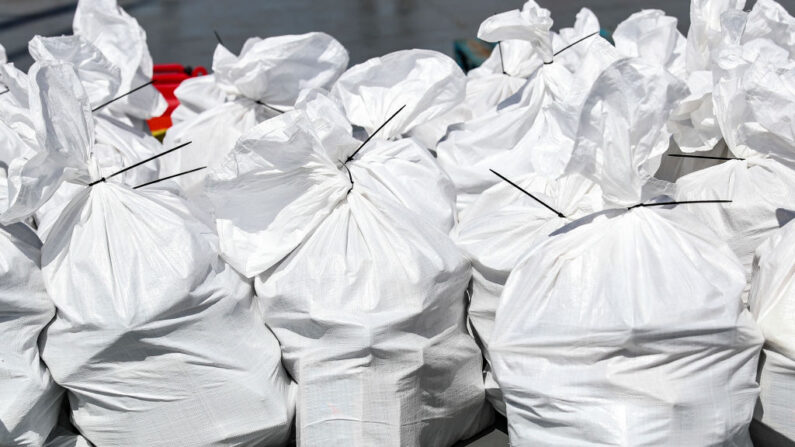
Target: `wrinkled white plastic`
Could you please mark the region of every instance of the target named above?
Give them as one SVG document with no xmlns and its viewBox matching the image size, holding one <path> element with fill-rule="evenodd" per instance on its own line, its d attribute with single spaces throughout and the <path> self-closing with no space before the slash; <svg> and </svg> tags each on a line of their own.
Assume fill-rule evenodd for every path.
<svg viewBox="0 0 795 447">
<path fill-rule="evenodd" d="M 741 266 L 728 247 L 684 209 L 625 208 L 643 201 L 651 178 L 649 167 L 667 146 L 666 122 L 678 99 L 686 94 L 683 84 L 659 66 L 636 59 L 623 59 L 608 67 L 595 83 L 582 111 L 575 150 L 569 169 L 590 177 L 601 187 L 606 204 L 621 207 L 583 217 L 536 243 L 515 267 L 506 283 L 497 312 L 489 346 L 494 375 L 505 396 L 511 445 L 750 445 L 748 429 L 758 391 L 755 373 L 762 337 L 740 299 L 743 283 Z"/>
<path fill-rule="evenodd" d="M 567 169 L 571 172 L 580 172 L 590 178 L 602 188 L 606 203 L 616 206 L 627 207 L 641 203 L 646 196 L 645 190 L 660 164 L 660 158 L 667 149 L 671 135 L 665 124 L 676 104 L 687 93 L 684 84 L 657 64 L 651 64 L 638 58 L 630 58 L 617 61 L 605 70 L 594 84 L 582 110 L 577 135 L 577 141 Z"/>
<path fill-rule="evenodd" d="M 214 53 L 213 66 L 215 86 L 208 86 L 209 80 L 193 81 L 192 87 L 181 90 L 179 98 L 190 109 L 177 113 L 190 118 L 176 124 L 169 129 L 164 140 L 164 146 L 168 148 L 190 141 L 190 147 L 173 154 L 161 162 L 163 175 L 171 175 L 202 166 L 214 166 L 223 160 L 239 137 L 257 124 L 278 115 L 283 111 L 292 109 L 302 89 L 320 88 L 328 90 L 347 67 L 348 55 L 344 47 L 332 37 L 324 33 L 315 32 L 299 35 L 289 35 L 266 38 L 249 38 L 237 57 L 219 43 Z M 202 196 L 206 171 L 188 175 L 177 180 L 194 200 Z"/>
<path fill-rule="evenodd" d="M 175 125 L 192 118 L 204 111 L 223 104 L 226 100 L 227 95 L 218 85 L 214 74 L 193 77 L 183 80 L 174 91 L 175 97 L 179 100 L 179 104 L 173 111 L 171 115 L 172 123 Z"/>
<path fill-rule="evenodd" d="M 648 62 L 662 65 L 667 70 L 676 77 L 682 78 L 686 76 L 685 55 L 686 39 L 677 29 L 677 18 L 666 15 L 664 11 L 658 10 L 643 10 L 633 14 L 618 25 L 612 35 L 617 49 L 621 54 L 627 57 L 639 57 Z"/>
<path fill-rule="evenodd" d="M 350 136 L 350 126 L 332 101 L 320 94 L 298 109 L 260 124 L 241 139 L 224 164 L 212 172 L 207 188 L 215 208 L 223 256 L 240 271 L 255 279 L 255 286 L 264 308 L 264 319 L 280 340 L 287 369 L 298 384 L 297 433 L 299 446 L 332 445 L 445 446 L 477 433 L 488 421 L 483 391 L 481 353 L 465 329 L 464 291 L 471 275 L 468 263 L 444 233 L 422 216 L 412 204 L 422 201 L 406 194 L 426 182 L 435 182 L 420 154 L 430 157 L 419 145 L 373 140 L 343 166 L 360 143 Z"/>
<path fill-rule="evenodd" d="M 117 0 L 79 0 L 74 16 L 73 25 L 74 34 L 88 41 L 102 53 L 119 71 L 121 77 L 118 92 L 114 97 L 128 92 L 152 80 L 153 72 L 153 62 L 147 46 L 146 33 L 136 20 L 128 14 L 118 5 Z M 167 109 L 167 103 L 159 91 L 152 86 L 148 86 L 107 106 L 107 111 L 119 117 L 130 117 L 138 121 L 161 115 Z"/>
<path fill-rule="evenodd" d="M 73 65 L 93 110 L 116 96 L 120 80 L 120 70 L 115 66 L 94 46 L 78 36 L 66 36 L 47 38 L 36 36 L 28 45 L 34 60 L 44 63 L 68 63 Z M 92 155 L 102 176 L 110 175 L 139 161 L 149 158 L 162 151 L 161 144 L 148 133 L 135 128 L 124 118 L 118 118 L 112 114 L 92 112 L 95 122 L 95 146 Z M 36 213 L 37 231 L 40 237 L 45 240 L 50 228 L 68 202 L 83 186 L 65 183 Z M 117 178 L 132 187 L 157 179 L 159 175 L 160 160 L 153 160 L 138 168 Z"/>
<path fill-rule="evenodd" d="M 694 217 L 683 211 L 641 208 L 585 217 L 534 247 L 514 269 L 505 286 L 490 343 L 491 357 L 495 376 L 505 396 L 511 446 L 649 445 L 708 445 L 751 446 L 748 430 L 758 392 L 755 375 L 762 337 L 740 299 L 743 283 L 742 269 L 732 252 Z"/>
<path fill-rule="evenodd" d="M 710 151 L 720 140 L 722 135 L 714 114 L 712 93 L 713 87 L 712 68 L 714 64 L 713 53 L 721 44 L 723 29 L 720 19 L 724 13 L 735 13 L 742 11 L 746 0 L 692 0 L 690 4 L 690 26 L 687 36 L 685 52 L 685 63 L 686 73 L 680 77 L 687 82 L 690 93 L 680 104 L 670 120 L 671 129 L 678 147 L 683 152 Z M 690 173 L 685 169 L 680 175 Z"/>
<path fill-rule="evenodd" d="M 454 61 L 440 53 L 428 50 L 405 50 L 391 53 L 381 57 L 374 58 L 350 68 L 335 83 L 331 93 L 341 104 L 350 123 L 362 127 L 369 136 L 405 104 L 406 107 L 378 133 L 378 139 L 395 139 L 407 134 L 416 126 L 447 112 L 464 100 L 466 77 Z"/>
<path fill-rule="evenodd" d="M 616 50 L 605 40 L 595 36 L 579 44 L 588 47 L 577 73 L 570 73 L 563 64 L 555 63 L 544 65 L 533 74 L 522 89 L 493 110 L 467 122 L 450 127 L 448 135 L 437 147 L 438 160 L 456 185 L 458 211 L 464 210 L 483 191 L 500 180 L 488 171 L 494 169 L 503 174 L 513 177 L 532 172 L 541 172 L 553 178 L 560 175 L 568 162 L 574 142 L 578 114 L 590 86 L 602 70 L 619 56 Z"/>
<path fill-rule="evenodd" d="M 759 373 L 760 399 L 756 409 L 755 418 L 795 442 L 795 264 L 795 223 L 790 223 L 778 231 L 757 249 L 754 270 L 754 277 L 749 298 L 750 308 L 765 338 L 765 342 Z"/>
<path fill-rule="evenodd" d="M 110 180 L 82 188 L 61 213 L 41 251 L 44 283 L 58 313 L 42 336 L 42 357 L 56 382 L 68 389 L 73 423 L 90 442 L 97 445 L 132 446 L 200 446 L 218 444 L 253 445 L 286 443 L 293 414 L 291 383 L 281 366 L 278 342 L 260 320 L 250 284 L 219 258 L 215 232 L 194 217 L 182 198 L 159 188 L 136 191 Z M 41 152 L 22 166 L 28 168 L 43 155 L 50 164 L 33 164 L 49 183 L 45 192 L 39 184 L 16 180 L 23 187 L 16 198 L 25 210 L 35 211 L 45 193 L 54 191 L 64 179 L 84 184 L 100 177 L 94 160 L 95 121 L 90 115 L 87 98 L 72 65 L 35 63 L 31 71 L 31 115 L 36 125 Z"/>
<path fill-rule="evenodd" d="M 795 169 L 795 131 L 790 124 L 795 121 L 795 112 L 791 106 L 795 98 L 795 63 L 789 50 L 791 33 L 775 31 L 793 29 L 795 22 L 779 5 L 769 0 L 760 0 L 749 13 L 724 14 L 725 41 L 716 60 L 714 98 L 715 113 L 726 142 L 733 155 L 747 160 L 734 160 L 687 175 L 677 181 L 677 200 L 726 199 L 732 203 L 711 205 L 689 205 L 689 209 L 727 241 L 746 267 L 746 274 L 750 284 L 754 250 L 777 229 L 795 216 Z"/>
<path fill-rule="evenodd" d="M 529 174 L 511 180 L 566 217 L 561 217 L 507 182 L 498 183 L 485 191 L 461 214 L 458 224 L 451 233 L 452 238 L 473 263 L 473 278 L 470 288 L 470 299 L 468 315 L 473 334 L 480 343 L 485 359 L 489 361 L 489 341 L 494 325 L 494 319 L 504 285 L 513 268 L 524 253 L 531 248 L 537 239 L 544 238 L 557 229 L 573 220 L 602 209 L 601 189 L 580 175 L 570 175 L 557 180 L 552 180 L 536 174 Z M 500 390 L 487 363 L 485 379 L 487 396 L 494 407 L 504 415 L 505 407 Z"/>
<path fill-rule="evenodd" d="M 0 226 L 0 341 L 0 416 L 0 446 L 40 447 L 56 424 L 62 398 L 63 390 L 56 385 L 40 358 L 38 342 L 40 333 L 55 315 L 55 308 L 46 293 L 40 268 L 41 244 L 32 230 L 20 223 L 9 226 Z"/>
</svg>

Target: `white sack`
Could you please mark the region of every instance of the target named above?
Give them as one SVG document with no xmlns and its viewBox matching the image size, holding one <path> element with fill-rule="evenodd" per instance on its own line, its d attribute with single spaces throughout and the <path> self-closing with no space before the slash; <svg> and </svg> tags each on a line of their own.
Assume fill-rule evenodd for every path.
<svg viewBox="0 0 795 447">
<path fill-rule="evenodd" d="M 9 226 L 0 226 L 0 341 L 0 427 L 0 445 L 7 446 L 41 447 L 57 421 L 63 390 L 57 386 L 40 358 L 38 342 L 40 333 L 55 315 L 55 307 L 46 293 L 40 268 L 41 244 L 32 230 L 20 223 Z"/>
<path fill-rule="evenodd" d="M 153 72 L 153 64 L 146 40 L 146 33 L 136 20 L 128 14 L 118 5 L 117 0 L 79 0 L 72 24 L 74 33 L 94 45 L 114 66 L 118 67 L 121 77 L 118 92 L 114 97 L 128 92 L 152 80 Z M 107 106 L 108 112 L 119 118 L 131 119 L 129 124 L 142 129 L 143 120 L 162 115 L 167 110 L 167 102 L 154 86 L 148 86 Z"/>
<path fill-rule="evenodd" d="M 42 355 L 56 382 L 68 389 L 74 425 L 95 445 L 134 446 L 173 446 L 175 441 L 184 446 L 281 444 L 287 442 L 293 413 L 291 383 L 281 366 L 278 342 L 261 322 L 249 283 L 219 258 L 215 233 L 194 217 L 183 200 L 170 192 L 153 188 L 135 191 L 112 179 L 81 190 L 66 206 L 42 249 L 44 283 L 58 313 L 42 337 Z M 30 160 L 22 160 L 21 173 L 33 168 L 44 175 L 31 182 L 12 169 L 9 176 L 19 188 L 14 198 L 17 211 L 34 211 L 65 180 L 84 185 L 99 178 L 94 157 L 94 121 L 90 115 L 87 98 L 71 65 L 35 63 L 30 72 L 34 87 L 31 110 L 43 151 Z"/>
<path fill-rule="evenodd" d="M 161 144 L 147 132 L 138 129 L 110 113 L 104 113 L 105 107 L 99 111 L 92 111 L 117 95 L 120 82 L 120 70 L 115 66 L 93 45 L 78 36 L 45 37 L 37 36 L 29 44 L 30 53 L 36 62 L 69 63 L 74 66 L 81 84 L 88 97 L 95 123 L 95 144 L 92 156 L 96 161 L 102 176 L 110 175 L 139 161 L 152 157 L 163 150 Z M 36 211 L 37 230 L 39 237 L 45 240 L 52 226 L 65 206 L 82 187 L 74 184 L 64 183 L 47 203 Z M 118 177 L 126 184 L 135 186 L 157 179 L 159 175 L 160 160 L 156 159 Z"/>
<path fill-rule="evenodd" d="M 477 433 L 490 421 L 484 400 L 481 352 L 465 329 L 464 291 L 470 276 L 469 264 L 446 235 L 406 204 L 406 186 L 431 176 L 417 152 L 430 155 L 419 145 L 373 140 L 353 159 L 342 165 L 360 144 L 350 136 L 350 125 L 327 97 L 318 96 L 301 108 L 260 124 L 241 139 L 224 164 L 211 173 L 208 190 L 215 206 L 222 253 L 240 272 L 255 279 L 256 294 L 262 301 L 264 318 L 281 342 L 286 367 L 298 384 L 297 423 L 298 444 L 304 446 L 331 445 L 447 446 Z"/>
<path fill-rule="evenodd" d="M 587 47 L 586 56 L 576 73 L 570 73 L 564 64 L 553 63 L 541 66 L 528 80 L 524 87 L 493 110 L 468 122 L 451 126 L 446 137 L 437 147 L 439 162 L 454 182 L 457 192 L 457 207 L 459 212 L 467 207 L 482 191 L 500 181 L 487 170 L 494 169 L 507 176 L 514 177 L 529 172 L 541 172 L 550 177 L 559 176 L 568 161 L 574 142 L 578 112 L 591 85 L 603 68 L 618 57 L 616 50 L 605 40 L 595 36 L 579 44 Z"/>
<path fill-rule="evenodd" d="M 690 93 L 679 105 L 669 121 L 675 141 L 682 152 L 710 151 L 721 140 L 722 134 L 714 113 L 712 92 L 713 88 L 712 68 L 714 63 L 713 53 L 721 44 L 723 29 L 721 18 L 724 13 L 737 13 L 745 7 L 745 0 L 690 0 L 690 26 L 687 36 L 685 55 L 686 74 L 682 77 L 687 83 Z M 688 174 L 684 170 L 681 175 Z"/>
<path fill-rule="evenodd" d="M 164 175 L 171 175 L 201 166 L 212 166 L 222 161 L 239 137 L 257 124 L 292 108 L 302 90 L 314 88 L 329 89 L 348 65 L 348 53 L 338 41 L 324 33 L 315 32 L 299 35 L 289 35 L 266 38 L 249 38 L 237 57 L 222 45 L 216 46 L 213 62 L 213 78 L 216 82 L 215 87 L 209 87 L 205 78 L 190 85 L 197 87 L 181 91 L 179 99 L 195 112 L 179 114 L 192 115 L 184 121 L 175 123 L 168 131 L 164 140 L 164 147 L 173 147 L 192 140 L 189 150 L 181 151 L 162 161 Z M 194 175 L 182 177 L 177 180 L 194 200 L 201 200 L 206 172 L 199 172 Z M 219 91 L 223 92 L 224 99 L 220 100 Z M 197 94 L 202 99 L 194 99 Z"/>
<path fill-rule="evenodd" d="M 790 36 L 786 33 L 778 34 L 773 31 L 780 28 L 795 29 L 795 21 L 779 5 L 767 0 L 762 0 L 756 4 L 745 20 L 744 13 L 724 14 L 724 29 L 727 41 L 716 58 L 714 98 L 715 112 L 726 142 L 733 155 L 746 160 L 734 160 L 681 177 L 677 182 L 677 200 L 712 199 L 731 199 L 731 204 L 693 205 L 687 207 L 730 245 L 746 267 L 746 273 L 749 283 L 754 250 L 778 228 L 795 216 L 795 169 L 795 131 L 790 124 L 795 121 L 795 59 L 788 48 Z M 776 10 L 776 22 L 768 23 L 770 9 Z"/>
<path fill-rule="evenodd" d="M 679 210 L 639 209 L 586 217 L 536 247 L 514 268 L 503 293 L 490 346 L 495 376 L 505 395 L 512 446 L 649 445 L 751 445 L 747 433 L 758 391 L 754 376 L 762 338 L 740 300 L 743 285 L 741 268 L 732 252 L 695 218 Z"/>
<path fill-rule="evenodd" d="M 795 266 L 793 255 L 795 251 L 795 223 L 790 223 L 777 232 L 758 248 L 754 268 L 755 272 L 749 300 L 751 310 L 765 338 L 765 342 L 759 373 L 760 399 L 756 409 L 755 418 L 786 437 L 795 442 Z"/>
<path fill-rule="evenodd" d="M 505 282 L 521 256 L 532 247 L 535 239 L 544 238 L 560 227 L 578 218 L 602 209 L 601 190 L 589 180 L 575 174 L 554 181 L 536 174 L 528 174 L 511 180 L 566 217 L 561 217 L 533 199 L 506 182 L 498 183 L 482 193 L 476 201 L 461 214 L 458 224 L 451 233 L 452 238 L 473 263 L 473 278 L 469 293 L 468 316 L 472 331 L 484 353 L 485 359 L 489 362 L 489 341 L 494 325 L 494 318 Z M 502 414 L 506 414 L 502 395 L 487 362 L 485 379 L 487 396 L 492 405 Z"/>
<path fill-rule="evenodd" d="M 606 203 L 618 208 L 580 218 L 532 247 L 510 274 L 500 301 L 489 346 L 494 375 L 505 396 L 511 445 L 749 445 L 748 428 L 758 390 L 754 377 L 762 338 L 740 300 L 743 282 L 741 266 L 730 250 L 693 216 L 680 209 L 628 208 L 645 201 L 655 164 L 671 136 L 664 128 L 669 114 L 686 92 L 684 85 L 657 65 L 650 65 L 638 59 L 624 59 L 613 64 L 598 78 L 584 107 L 570 170 L 583 173 L 601 186 Z"/>
<path fill-rule="evenodd" d="M 372 139 L 368 144 L 368 152 L 383 154 L 382 163 L 389 164 L 393 153 L 412 153 L 413 162 L 427 170 L 422 177 L 404 178 L 394 177 L 392 181 L 403 185 L 388 185 L 391 189 L 411 192 L 401 196 L 401 202 L 444 232 L 448 233 L 456 221 L 455 200 L 455 189 L 451 181 L 437 162 L 418 142 L 413 136 L 417 126 L 441 116 L 455 107 L 464 99 L 465 78 L 462 72 L 452 59 L 438 52 L 426 50 L 405 50 L 387 54 L 352 67 L 340 77 L 331 92 L 331 97 L 337 101 L 345 117 L 336 120 L 349 128 L 351 124 L 362 128 Z M 373 177 L 367 176 L 361 181 L 369 181 Z M 376 146 L 381 148 L 376 151 L 370 150 Z M 334 115 L 330 109 L 327 114 Z"/>
</svg>

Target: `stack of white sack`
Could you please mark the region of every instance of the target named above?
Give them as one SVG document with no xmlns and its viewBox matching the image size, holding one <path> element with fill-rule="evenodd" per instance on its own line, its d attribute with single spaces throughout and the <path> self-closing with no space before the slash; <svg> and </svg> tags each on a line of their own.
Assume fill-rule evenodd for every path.
<svg viewBox="0 0 795 447">
<path fill-rule="evenodd" d="M 446 235 L 453 223 L 454 195 L 450 183 L 425 149 L 410 139 L 400 138 L 410 129 L 451 109 L 464 98 L 463 76 L 450 58 L 430 51 L 399 51 L 355 66 L 340 78 L 330 98 L 315 90 L 302 99 L 294 110 L 261 124 L 242 137 L 225 162 L 210 174 L 207 190 L 214 203 L 223 256 L 246 276 L 254 277 L 265 320 L 281 342 L 286 367 L 298 384 L 297 435 L 298 445 L 449 446 L 480 431 L 492 417 L 484 398 L 481 351 L 466 331 L 464 293 L 471 276 L 470 264 Z M 352 122 L 368 133 L 365 143 L 352 137 Z"/>
<path fill-rule="evenodd" d="M 660 67 L 635 59 L 623 59 L 610 66 L 596 81 L 582 112 L 574 154 L 567 171 L 581 173 L 601 186 L 607 210 L 580 219 L 560 229 L 527 251 L 508 279 L 499 304 L 489 346 L 494 375 L 504 394 L 511 445 L 750 445 L 748 430 L 758 392 L 755 375 L 762 337 L 740 299 L 744 281 L 741 266 L 727 246 L 693 216 L 680 207 L 657 207 L 648 200 L 658 194 L 658 186 L 649 184 L 670 139 L 665 123 L 676 102 L 686 95 L 686 86 Z"/>
<path fill-rule="evenodd" d="M 238 57 L 221 44 L 216 47 L 213 62 L 213 74 L 186 81 L 174 92 L 182 105 L 175 110 L 175 125 L 169 129 L 164 140 L 165 147 L 173 147 L 191 141 L 191 151 L 183 151 L 163 160 L 163 174 L 170 175 L 198 166 L 218 164 L 229 153 L 240 136 L 258 124 L 293 108 L 301 90 L 314 88 L 329 89 L 348 66 L 348 54 L 344 47 L 332 37 L 324 33 L 314 32 L 301 35 L 290 35 L 267 38 L 251 38 L 246 41 Z M 206 206 L 202 198 L 205 173 L 198 173 L 178 180 L 190 197 Z"/>
<path fill-rule="evenodd" d="M 778 231 L 758 248 L 754 268 L 754 278 L 749 299 L 750 308 L 765 337 L 765 343 L 759 369 L 758 378 L 760 385 L 760 399 L 756 409 L 755 418 L 795 443 L 795 257 L 795 222 L 791 222 Z M 771 438 L 770 445 L 775 445 Z"/>
<path fill-rule="evenodd" d="M 515 265 L 525 252 L 535 245 L 537 239 L 545 237 L 567 223 L 602 209 L 601 191 L 599 187 L 579 174 L 573 174 L 554 180 L 541 175 L 531 173 L 511 180 L 516 186 L 503 182 L 493 186 L 480 195 L 475 202 L 462 212 L 459 222 L 451 234 L 456 243 L 473 262 L 473 277 L 469 292 L 470 301 L 468 315 L 472 331 L 479 342 L 487 362 L 485 376 L 486 392 L 490 402 L 501 414 L 505 415 L 505 407 L 500 390 L 492 375 L 489 365 L 489 340 L 494 327 L 494 320 L 504 285 Z"/>
<path fill-rule="evenodd" d="M 293 387 L 281 365 L 279 344 L 271 332 L 260 321 L 250 284 L 218 257 L 216 234 L 193 216 L 185 200 L 167 190 L 154 188 L 136 190 L 110 178 L 93 157 L 95 137 L 90 103 L 73 65 L 53 62 L 36 63 L 30 70 L 29 107 L 38 142 L 34 156 L 15 159 L 9 171 L 9 209 L 3 216 L 3 223 L 23 218 L 45 203 L 64 180 L 84 186 L 63 210 L 41 250 L 43 282 L 57 312 L 41 337 L 41 355 L 56 383 L 67 389 L 72 422 L 86 439 L 95 445 L 140 446 L 270 445 L 287 443 L 293 412 Z"/>
<path fill-rule="evenodd" d="M 713 95 L 716 116 L 724 139 L 736 159 L 692 173 L 677 180 L 677 200 L 732 198 L 732 204 L 695 205 L 687 207 L 727 242 L 743 263 L 750 285 L 754 250 L 795 215 L 795 129 L 791 125 L 795 120 L 795 108 L 791 106 L 795 100 L 795 45 L 791 42 L 795 31 L 795 21 L 782 7 L 771 0 L 759 0 L 749 13 L 731 9 L 723 14 L 723 43 L 714 55 L 715 65 L 713 69 L 715 81 Z"/>
<path fill-rule="evenodd" d="M 553 178 L 561 174 L 565 165 L 551 161 L 566 160 L 573 146 L 571 135 L 575 133 L 578 111 L 591 85 L 601 71 L 618 57 L 616 49 L 601 37 L 588 33 L 589 37 L 568 48 L 560 48 L 558 56 L 553 53 L 553 34 L 549 31 L 552 23 L 548 12 L 531 1 L 520 11 L 515 10 L 496 15 L 483 22 L 478 35 L 484 40 L 503 41 L 511 39 L 525 39 L 528 52 L 523 58 L 537 61 L 536 67 L 520 90 L 488 111 L 466 122 L 450 126 L 447 135 L 436 147 L 439 161 L 455 183 L 457 194 L 457 207 L 459 212 L 472 203 L 479 194 L 500 180 L 488 171 L 494 169 L 510 177 L 515 177 L 530 172 L 541 172 Z"/>
</svg>

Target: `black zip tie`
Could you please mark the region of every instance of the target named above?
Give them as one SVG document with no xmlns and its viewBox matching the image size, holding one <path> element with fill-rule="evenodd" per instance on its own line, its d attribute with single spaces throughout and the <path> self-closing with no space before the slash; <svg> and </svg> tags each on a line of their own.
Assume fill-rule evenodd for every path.
<svg viewBox="0 0 795 447">
<path fill-rule="evenodd" d="M 150 185 L 174 178 L 195 172 L 206 168 L 208 166 L 201 166 L 203 167 L 195 168 L 190 170 L 175 174 L 160 179 L 154 180 L 134 187 L 131 189 L 138 189 Z"/>
<path fill-rule="evenodd" d="M 213 32 L 217 41 L 220 45 L 225 46 L 219 34 L 216 30 L 213 30 Z"/>
<path fill-rule="evenodd" d="M 257 100 L 255 100 L 256 103 L 261 105 L 265 107 L 275 111 L 281 114 L 285 113 L 285 111 L 272 106 L 265 103 L 261 101 Z"/>
<path fill-rule="evenodd" d="M 89 187 L 101 182 L 105 182 L 106 180 L 123 173 L 138 166 L 160 157 L 182 148 L 193 142 L 189 141 L 166 151 L 162 152 L 158 154 L 136 163 L 119 171 L 88 184 Z"/>
<path fill-rule="evenodd" d="M 629 210 L 639 207 L 644 207 L 661 206 L 668 205 L 691 204 L 714 203 L 731 203 L 733 200 L 692 200 L 690 201 L 672 201 L 668 202 L 646 203 L 642 203 L 626 208 Z"/>
<path fill-rule="evenodd" d="M 530 197 L 557 215 L 562 218 L 566 218 L 566 216 L 561 213 L 550 206 L 535 196 L 518 185 L 502 175 L 492 169 L 488 169 L 493 173 L 503 180 Z"/>
<path fill-rule="evenodd" d="M 112 99 L 101 105 L 91 110 L 94 112 L 110 104 L 131 94 L 143 88 L 153 84 L 154 80 L 150 80 L 150 81 L 133 89 L 130 91 L 122 95 Z"/>
<path fill-rule="evenodd" d="M 497 45 L 498 47 L 500 58 L 502 72 L 504 75 L 508 75 L 507 74 L 504 67 L 504 63 L 502 47 L 502 41 L 499 41 Z"/>
<path fill-rule="evenodd" d="M 7 88 L 7 89 L 1 92 L 0 91 L 0 95 L 10 92 L 10 89 Z"/>
<path fill-rule="evenodd" d="M 580 43 L 589 38 L 599 34 L 599 31 L 592 33 L 581 38 L 573 42 L 561 49 L 556 52 L 553 53 L 553 58 L 562 52 Z M 553 59 L 552 61 L 544 62 L 544 65 L 548 65 L 553 63 L 554 61 Z"/>
<path fill-rule="evenodd" d="M 352 176 L 352 174 L 350 170 L 345 163 L 343 166 L 346 170 L 348 174 L 350 183 L 351 183 L 351 186 L 348 191 L 347 190 L 346 197 L 352 191 L 354 182 Z"/>
<path fill-rule="evenodd" d="M 684 158 L 694 158 L 703 159 L 724 160 L 745 160 L 744 158 L 732 157 L 725 157 L 707 156 L 687 154 L 667 154 L 671 157 Z"/>
<path fill-rule="evenodd" d="M 403 105 L 378 128 L 369 136 L 367 138 L 346 160 L 343 164 L 345 164 L 353 159 L 362 148 L 386 125 L 399 113 L 407 106 Z"/>
<path fill-rule="evenodd" d="M 570 44 L 558 51 L 554 53 L 553 52 L 553 57 L 556 56 L 562 52 L 580 43 L 585 40 L 598 34 L 599 34 L 599 30 L 595 32 L 585 36 Z"/>
</svg>

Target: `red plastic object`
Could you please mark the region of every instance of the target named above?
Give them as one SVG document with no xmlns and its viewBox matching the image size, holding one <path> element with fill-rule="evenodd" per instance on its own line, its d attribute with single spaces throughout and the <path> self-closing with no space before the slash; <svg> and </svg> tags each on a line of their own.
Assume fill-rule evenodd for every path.
<svg viewBox="0 0 795 447">
<path fill-rule="evenodd" d="M 174 96 L 174 91 L 183 80 L 190 78 L 209 74 L 205 67 L 199 66 L 194 68 L 186 67 L 180 64 L 154 64 L 153 84 L 164 97 L 168 103 L 168 107 L 166 111 L 163 115 L 147 120 L 150 130 L 154 136 L 161 137 L 172 124 L 171 118 L 171 114 L 175 108 L 179 105 L 179 100 Z"/>
</svg>

